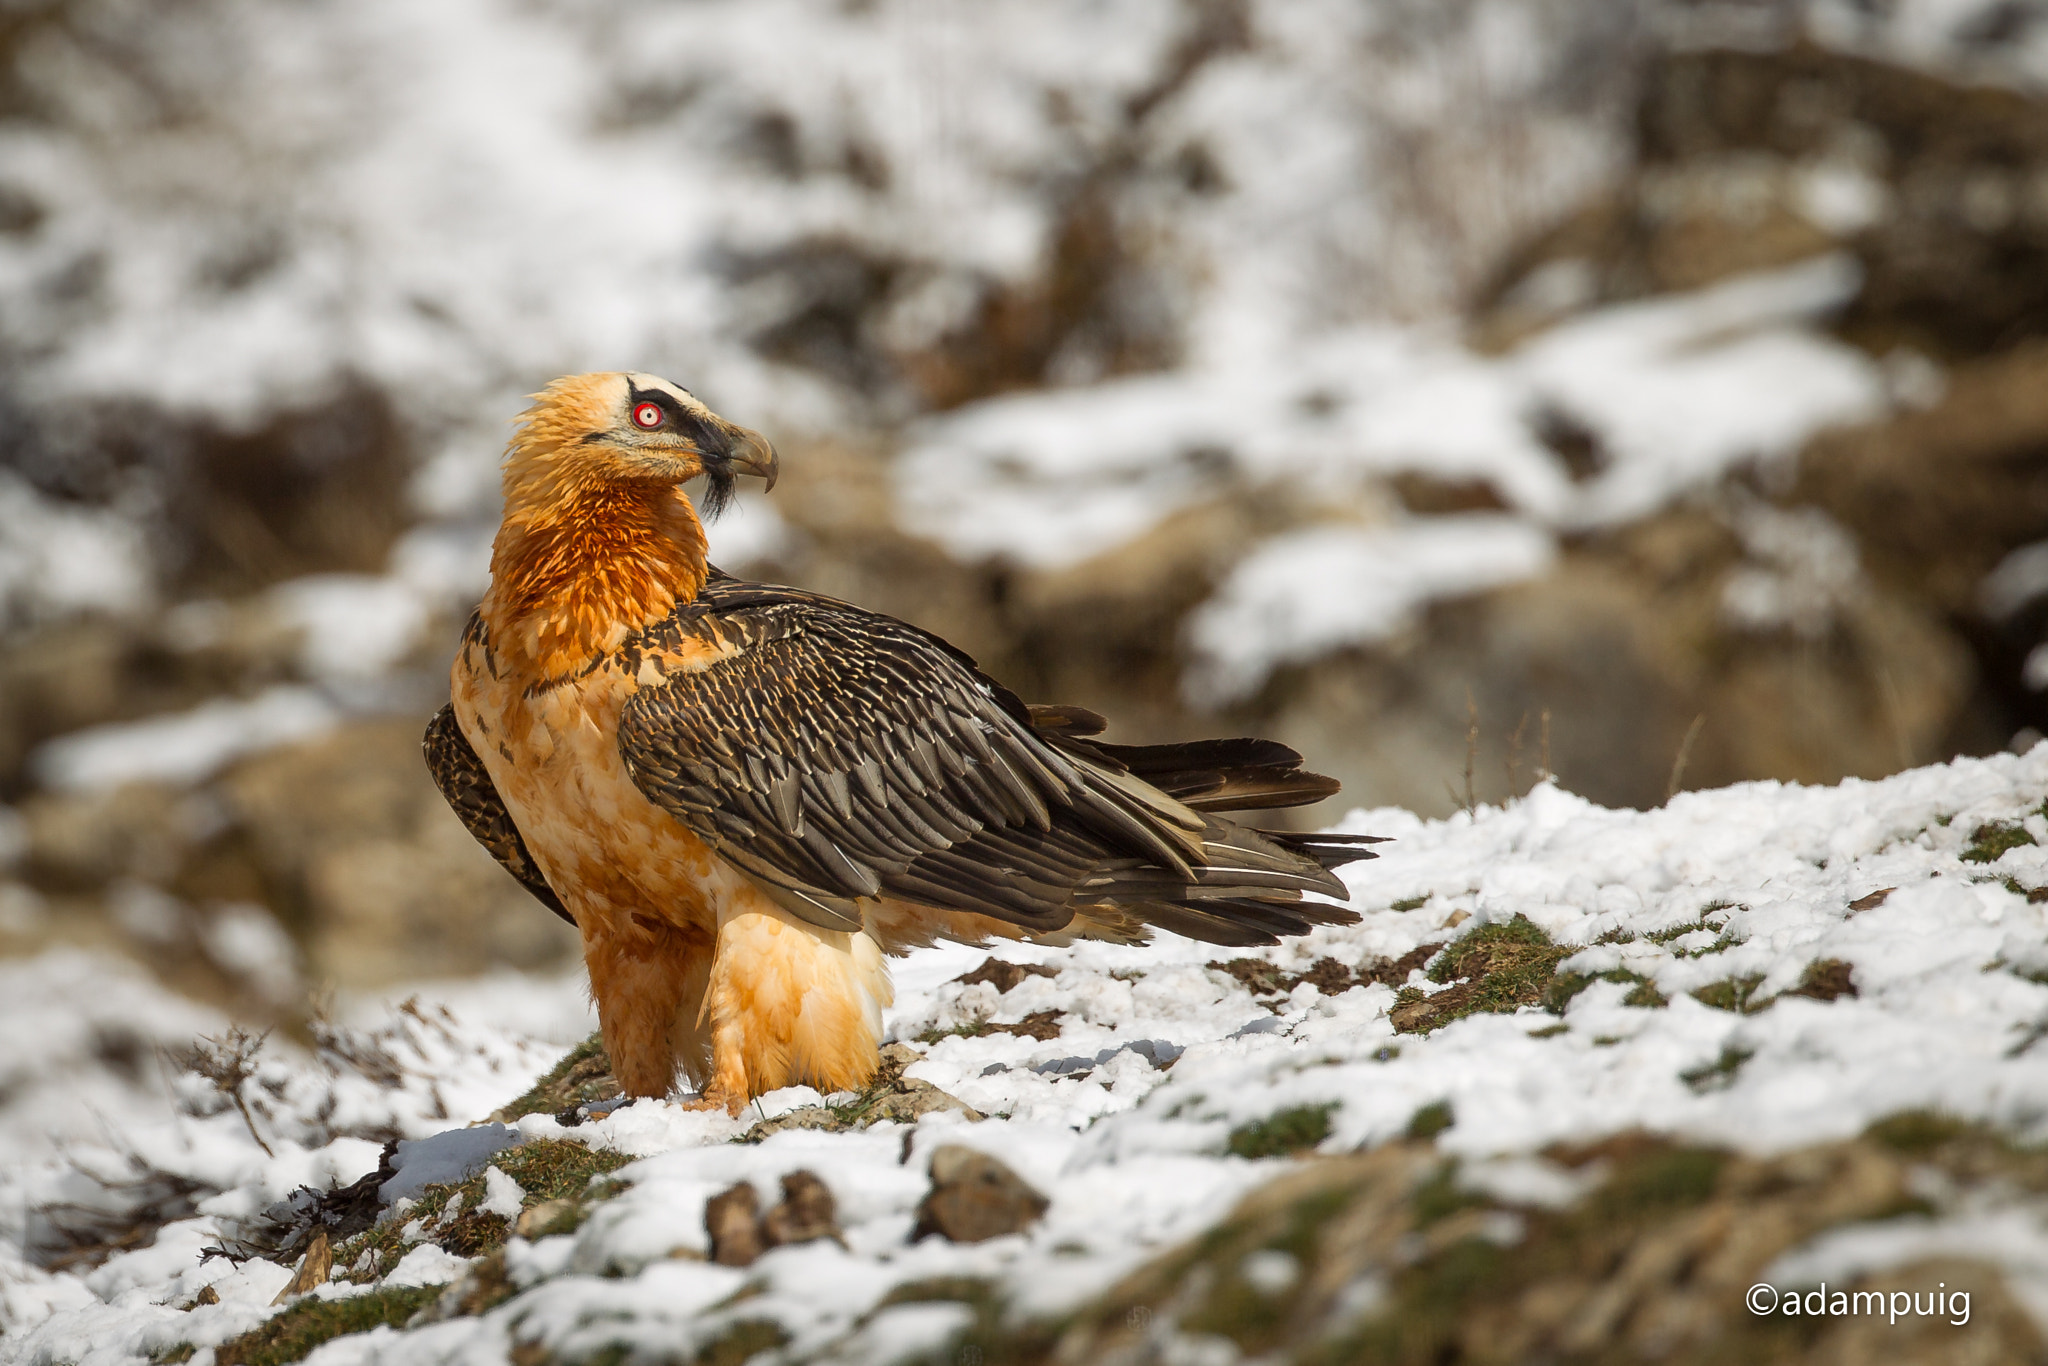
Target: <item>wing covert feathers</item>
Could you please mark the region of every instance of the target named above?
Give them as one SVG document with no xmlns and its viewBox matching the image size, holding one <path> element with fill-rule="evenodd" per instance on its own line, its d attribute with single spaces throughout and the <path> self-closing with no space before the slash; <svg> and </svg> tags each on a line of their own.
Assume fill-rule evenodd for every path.
<svg viewBox="0 0 2048 1366">
<path fill-rule="evenodd" d="M 903 623 L 818 596 L 714 576 L 701 595 L 623 649 L 675 651 L 688 636 L 722 643 L 712 662 L 639 689 L 620 714 L 619 749 L 636 785 L 795 915 L 829 930 L 859 930 L 880 900 L 990 917 L 1033 935 L 1056 935 L 1076 921 L 1125 935 L 1140 921 L 1223 945 L 1259 944 L 1356 915 L 1302 895 L 1346 896 L 1330 868 L 1368 854 L 1355 838 L 1262 833 L 1211 814 L 1218 810 L 1301 804 L 1336 790 L 1333 781 L 1299 771 L 1299 755 L 1271 742 L 1245 740 L 1127 748 L 1094 742 L 1102 718 L 1077 707 L 1027 708 L 949 644 Z"/>
<path fill-rule="evenodd" d="M 478 756 L 457 723 L 451 705 L 445 705 L 432 717 L 421 744 L 426 764 L 444 798 L 473 837 L 534 896 L 564 921 L 574 924 L 574 920 L 535 864 L 517 827 Z"/>
</svg>

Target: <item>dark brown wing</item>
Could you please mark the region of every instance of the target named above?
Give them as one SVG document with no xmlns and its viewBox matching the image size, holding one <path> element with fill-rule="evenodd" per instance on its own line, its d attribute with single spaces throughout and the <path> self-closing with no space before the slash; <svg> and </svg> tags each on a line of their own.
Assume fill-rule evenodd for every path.
<svg viewBox="0 0 2048 1366">
<path fill-rule="evenodd" d="M 444 705 L 431 720 L 423 738 L 423 753 L 428 768 L 442 794 L 472 836 L 534 896 L 564 921 L 575 923 L 534 862 L 516 826 L 483 765 L 457 723 L 451 705 Z"/>
<path fill-rule="evenodd" d="M 893 619 L 797 591 L 715 579 L 700 598 L 646 634 L 645 647 L 680 644 L 680 637 L 722 638 L 732 650 L 717 662 L 643 689 L 625 706 L 620 723 L 621 753 L 637 785 L 794 913 L 827 929 L 860 929 L 863 899 L 881 897 L 990 916 L 1039 934 L 1063 930 L 1081 907 L 1112 906 L 1173 931 L 1221 943 L 1269 943 L 1317 923 L 1355 919 L 1341 908 L 1301 900 L 1301 893 L 1346 894 L 1316 855 L 1183 805 L 1078 737 L 1070 748 L 1039 732 L 1033 713 L 945 642 Z M 1060 729 L 1087 733 L 1086 715 L 1066 711 Z"/>
</svg>

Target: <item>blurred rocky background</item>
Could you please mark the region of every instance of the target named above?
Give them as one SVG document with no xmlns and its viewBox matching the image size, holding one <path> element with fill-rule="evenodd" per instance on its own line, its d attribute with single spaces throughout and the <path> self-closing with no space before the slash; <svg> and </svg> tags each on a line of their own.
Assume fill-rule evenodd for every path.
<svg viewBox="0 0 2048 1366">
<path fill-rule="evenodd" d="M 560 372 L 631 367 L 669 375 L 782 446 L 784 482 L 713 529 L 726 568 L 858 600 L 949 636 L 1028 697 L 1102 709 L 1125 741 L 1255 732 L 1292 742 L 1347 783 L 1342 803 L 1443 812 L 1517 795 L 1545 771 L 1601 803 L 1652 806 L 1680 787 L 1866 775 L 2037 740 L 2048 712 L 2048 6 L 2023 0 L 1687 4 L 1602 0 L 852 0 L 339 2 L 14 0 L 0 7 L 0 954 L 74 943 L 133 956 L 180 990 L 261 1019 L 297 1019 L 311 990 L 563 963 L 574 942 L 467 838 L 431 788 L 416 751 L 460 621 L 484 585 L 500 448 L 524 395 Z"/>
</svg>

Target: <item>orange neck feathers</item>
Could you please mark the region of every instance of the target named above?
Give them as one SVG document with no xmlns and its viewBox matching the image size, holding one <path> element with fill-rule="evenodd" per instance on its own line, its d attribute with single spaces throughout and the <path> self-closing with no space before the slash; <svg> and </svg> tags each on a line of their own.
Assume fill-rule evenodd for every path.
<svg viewBox="0 0 2048 1366">
<path fill-rule="evenodd" d="M 673 484 L 618 479 L 602 465 L 603 455 L 580 441 L 585 432 L 603 428 L 599 416 L 551 389 L 528 415 L 508 454 L 504 472 L 505 512 L 492 552 L 492 586 L 481 607 L 495 650 L 520 669 L 553 680 L 575 673 L 626 638 L 697 596 L 707 576 L 705 535 L 693 507 Z"/>
</svg>

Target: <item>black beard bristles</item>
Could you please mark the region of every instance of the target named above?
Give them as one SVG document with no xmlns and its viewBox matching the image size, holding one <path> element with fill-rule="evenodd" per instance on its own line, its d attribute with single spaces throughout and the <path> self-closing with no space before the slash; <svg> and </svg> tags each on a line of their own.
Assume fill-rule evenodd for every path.
<svg viewBox="0 0 2048 1366">
<path fill-rule="evenodd" d="M 699 501 L 699 513 L 706 522 L 718 519 L 731 505 L 736 495 L 737 479 L 731 469 L 708 465 L 704 473 L 704 485 Z"/>
</svg>

